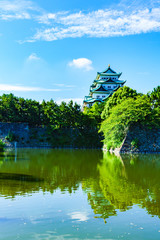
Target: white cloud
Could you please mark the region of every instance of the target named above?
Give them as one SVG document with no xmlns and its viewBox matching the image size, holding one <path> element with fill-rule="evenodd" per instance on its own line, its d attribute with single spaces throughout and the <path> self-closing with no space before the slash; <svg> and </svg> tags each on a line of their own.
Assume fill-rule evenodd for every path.
<svg viewBox="0 0 160 240">
<path fill-rule="evenodd" d="M 74 59 L 70 62 L 67 64 L 71 67 L 74 67 L 79 69 L 83 69 L 87 71 L 91 70 L 93 69 L 92 65 L 92 61 L 86 58 L 77 58 L 79 59 Z"/>
<path fill-rule="evenodd" d="M 31 19 L 32 17 L 32 13 L 40 11 L 36 4 L 35 5 L 32 1 L 22 0 L 1 0 L 0 3 L 0 19 L 5 20 L 23 19 Z"/>
<path fill-rule="evenodd" d="M 25 13 L 21 13 L 9 14 L 1 14 L 1 19 L 6 20 L 18 19 L 16 20 L 24 19 L 31 19 L 31 17 L 29 13 L 23 12 Z"/>
<path fill-rule="evenodd" d="M 62 98 L 64 99 L 60 99 L 56 100 L 57 104 L 61 104 L 61 102 L 64 102 L 69 103 L 72 99 L 73 103 L 78 103 L 76 104 L 82 105 L 84 99 L 82 98 Z"/>
<path fill-rule="evenodd" d="M 49 89 L 37 87 L 20 86 L 5 84 L 0 84 L 0 91 L 22 91 L 27 92 L 34 91 L 38 92 L 36 91 L 51 91 L 51 92 L 53 91 L 54 92 L 55 90 L 56 92 L 61 90 L 59 89 Z"/>
<path fill-rule="evenodd" d="M 87 221 L 89 218 L 87 213 L 85 212 L 73 212 L 69 214 L 68 214 L 71 218 L 71 219 L 79 221 Z"/>
<path fill-rule="evenodd" d="M 86 36 L 87 37 L 103 37 L 122 36 L 136 34 L 145 33 L 153 31 L 160 31 L 160 7 L 152 8 L 153 9 L 146 8 L 142 10 L 123 11 L 121 10 L 111 10 L 109 9 L 93 11 L 88 13 L 79 12 L 74 14 L 65 12 L 60 14 L 61 13 L 53 14 L 52 18 L 47 17 L 50 15 L 48 13 L 45 17 L 45 22 L 49 22 L 53 27 L 40 29 L 37 32 L 30 40 L 35 41 L 39 40 L 50 41 L 67 38 L 74 38 Z"/>
<path fill-rule="evenodd" d="M 77 87 L 74 85 L 67 85 L 63 83 L 54 83 L 53 85 L 60 87 L 71 88 Z"/>
<path fill-rule="evenodd" d="M 56 15 L 58 14 L 50 13 L 46 13 L 48 14 L 44 14 L 40 16 L 36 17 L 37 21 L 40 23 L 46 24 L 50 24 L 50 20 L 56 19 Z"/>
<path fill-rule="evenodd" d="M 31 10 L 35 10 L 35 6 L 32 1 L 22 0 L 1 0 L 0 3 L 0 10 L 7 11 L 16 11 L 29 9 Z"/>
<path fill-rule="evenodd" d="M 27 58 L 27 62 L 28 61 L 40 60 L 40 59 L 37 55 L 36 53 L 33 53 Z"/>
<path fill-rule="evenodd" d="M 122 0 L 113 8 L 103 9 L 99 9 L 95 11 L 87 12 L 80 11 L 78 12 L 47 12 L 36 5 L 34 1 L 24 0 L 0 0 L 0 19 L 3 20 L 15 20 L 13 19 L 22 20 L 20 19 L 32 20 L 36 22 L 38 26 L 36 26 L 36 31 L 34 35 L 26 40 L 19 41 L 19 43 L 30 42 L 34 42 L 39 40 L 48 41 L 53 41 L 61 39 L 69 38 L 92 37 L 100 38 L 105 37 L 121 36 L 145 33 L 155 31 L 160 32 L 160 0 L 151 0 L 147 1 L 137 0 L 132 1 L 126 0 Z"/>
</svg>

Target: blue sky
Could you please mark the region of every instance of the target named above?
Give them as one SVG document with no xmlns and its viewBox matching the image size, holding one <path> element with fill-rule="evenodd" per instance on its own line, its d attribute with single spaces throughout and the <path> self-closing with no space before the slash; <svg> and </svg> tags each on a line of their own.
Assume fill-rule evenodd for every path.
<svg viewBox="0 0 160 240">
<path fill-rule="evenodd" d="M 136 0 L 131 1 L 127 0 L 117 0 L 113 1 L 105 0 L 61 0 L 57 1 L 53 0 L 36 0 L 32 1 L 24 0 L 0 0 L 0 94 L 12 92 L 14 95 L 39 100 L 39 101 L 52 99 L 58 102 L 65 100 L 73 99 L 79 103 L 82 102 L 84 96 L 88 95 L 89 87 L 96 76 L 97 71 L 103 71 L 110 64 L 112 69 L 118 72 L 122 72 L 121 80 L 128 80 L 126 84 L 140 92 L 146 93 L 160 84 L 160 75 L 159 77 L 160 66 L 160 0 L 150 0 L 146 1 Z"/>
</svg>

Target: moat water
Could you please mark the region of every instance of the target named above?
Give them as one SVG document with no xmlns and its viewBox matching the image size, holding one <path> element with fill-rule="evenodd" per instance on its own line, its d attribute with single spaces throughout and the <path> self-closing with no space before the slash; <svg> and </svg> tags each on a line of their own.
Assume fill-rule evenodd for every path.
<svg viewBox="0 0 160 240">
<path fill-rule="evenodd" d="M 62 150 L 40 149 L 17 149 L 17 151 L 9 151 L 0 155 L 0 239 L 5 240 L 14 240 L 18 239 L 29 240 L 50 240 L 54 239 L 61 240 L 65 239 L 69 240 L 88 239 L 103 239 L 113 240 L 117 239 L 160 240 L 160 155 L 150 155 L 128 156 L 126 155 L 119 157 L 105 153 L 99 150 Z"/>
</svg>

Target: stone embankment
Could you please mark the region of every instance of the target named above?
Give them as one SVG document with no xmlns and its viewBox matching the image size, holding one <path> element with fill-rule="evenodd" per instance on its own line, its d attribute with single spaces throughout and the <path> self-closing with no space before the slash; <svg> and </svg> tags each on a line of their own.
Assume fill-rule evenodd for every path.
<svg viewBox="0 0 160 240">
<path fill-rule="evenodd" d="M 17 147 L 52 147 L 51 143 L 49 142 L 49 138 L 46 127 L 29 127 L 28 124 L 24 123 L 0 123 L 0 137 L 7 147 L 15 147 L 15 143 Z M 111 149 L 111 152 L 118 153 L 160 153 L 160 129 L 154 128 L 150 128 L 140 125 L 136 125 L 129 129 L 129 130 L 120 148 L 115 149 Z"/>
<path fill-rule="evenodd" d="M 154 128 L 145 127 L 141 125 L 135 125 L 129 130 L 126 136 L 120 149 L 120 153 L 160 153 L 160 129 Z"/>
<path fill-rule="evenodd" d="M 95 128 L 80 129 L 76 128 L 64 128 L 56 129 L 48 128 L 44 126 L 38 127 L 31 127 L 27 124 L 23 123 L 0 123 L 0 139 L 4 142 L 6 147 L 18 147 L 39 148 L 43 147 L 48 148 L 79 148 L 77 149 L 94 148 L 92 149 L 102 148 L 102 137 Z"/>
<path fill-rule="evenodd" d="M 134 153 L 132 154 L 141 153 L 160 153 L 160 129 L 152 127 L 152 128 L 140 125 L 137 125 L 133 126 L 129 129 L 125 138 L 120 148 L 112 149 L 109 151 L 116 153 L 114 154 L 127 153 Z"/>
<path fill-rule="evenodd" d="M 0 139 L 5 143 L 6 147 L 15 147 L 15 145 L 18 147 L 51 147 L 51 144 L 48 142 L 47 137 L 46 128 L 42 127 L 37 127 L 31 128 L 25 123 L 0 123 Z"/>
</svg>

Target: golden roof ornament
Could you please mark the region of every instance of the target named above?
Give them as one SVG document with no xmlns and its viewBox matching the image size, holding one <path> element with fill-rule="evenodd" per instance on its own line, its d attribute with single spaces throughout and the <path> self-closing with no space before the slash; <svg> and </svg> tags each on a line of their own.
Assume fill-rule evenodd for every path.
<svg viewBox="0 0 160 240">
<path fill-rule="evenodd" d="M 110 68 L 110 64 L 109 63 L 108 68 Z"/>
</svg>

